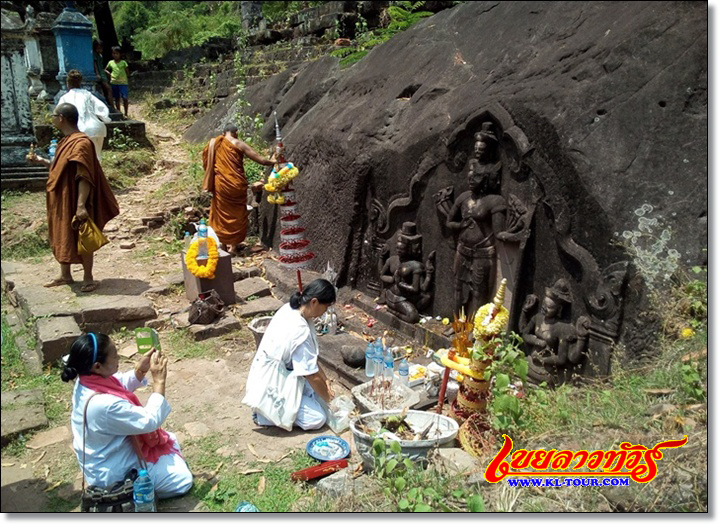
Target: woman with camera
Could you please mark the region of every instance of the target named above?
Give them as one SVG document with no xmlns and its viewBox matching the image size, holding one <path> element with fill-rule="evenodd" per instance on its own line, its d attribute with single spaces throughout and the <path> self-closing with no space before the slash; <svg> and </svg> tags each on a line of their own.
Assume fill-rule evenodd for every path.
<svg viewBox="0 0 720 525">
<path fill-rule="evenodd" d="M 155 487 L 155 494 L 159 499 L 182 495 L 191 489 L 193 479 L 187 465 L 180 453 L 180 447 L 174 435 L 160 428 L 172 409 L 164 396 L 167 372 L 167 359 L 158 349 L 153 349 L 141 358 L 133 370 L 118 373 L 119 358 L 116 345 L 104 334 L 90 332 L 77 338 L 73 343 L 62 374 L 62 380 L 67 382 L 77 378 L 73 393 L 71 423 L 73 435 L 73 445 L 86 480 L 92 487 L 107 488 L 125 479 L 131 470 L 146 467 Z M 139 386 L 147 385 L 146 375 L 149 371 L 152 376 L 152 393 L 144 407 L 133 392 Z"/>
</svg>

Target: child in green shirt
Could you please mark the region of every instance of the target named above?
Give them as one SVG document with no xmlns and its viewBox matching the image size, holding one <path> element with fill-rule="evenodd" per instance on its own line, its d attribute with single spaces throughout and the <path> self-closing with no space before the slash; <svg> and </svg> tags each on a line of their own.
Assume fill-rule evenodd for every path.
<svg viewBox="0 0 720 525">
<path fill-rule="evenodd" d="M 129 67 L 126 61 L 122 59 L 121 48 L 116 46 L 112 48 L 113 60 L 108 63 L 105 71 L 110 77 L 110 83 L 117 110 L 120 111 L 120 99 L 122 98 L 123 102 L 125 117 L 128 118 L 128 83 Z"/>
</svg>

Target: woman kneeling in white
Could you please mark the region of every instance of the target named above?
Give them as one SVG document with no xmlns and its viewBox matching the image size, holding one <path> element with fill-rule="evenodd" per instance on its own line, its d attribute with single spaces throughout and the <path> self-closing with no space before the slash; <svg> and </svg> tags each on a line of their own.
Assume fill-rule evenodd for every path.
<svg viewBox="0 0 720 525">
<path fill-rule="evenodd" d="M 253 419 L 257 424 L 265 426 L 277 426 L 289 431 L 294 424 L 305 430 L 322 428 L 328 418 L 317 397 L 329 403 L 335 395 L 324 372 L 318 364 L 318 346 L 312 319 L 323 315 L 329 306 L 335 302 L 336 294 L 334 286 L 326 279 L 317 279 L 306 286 L 301 293 L 297 292 L 291 297 L 290 302 L 278 310 L 267 327 L 250 369 L 245 390 L 246 394 L 242 402 L 253 409 Z"/>
<path fill-rule="evenodd" d="M 167 358 L 155 349 L 143 356 L 133 370 L 117 374 L 119 361 L 117 348 L 106 334 L 87 333 L 74 341 L 61 378 L 67 382 L 79 376 L 74 388 L 71 421 L 73 436 L 73 446 L 88 484 L 106 489 L 122 479 L 133 468 L 142 469 L 139 455 L 146 464 L 158 498 L 167 498 L 184 494 L 192 488 L 192 475 L 180 453 L 180 448 L 175 436 L 159 427 L 170 413 L 170 407 L 164 396 L 167 371 Z M 144 407 L 133 392 L 137 387 L 148 384 L 145 375 L 150 370 L 153 380 L 153 391 Z"/>
</svg>

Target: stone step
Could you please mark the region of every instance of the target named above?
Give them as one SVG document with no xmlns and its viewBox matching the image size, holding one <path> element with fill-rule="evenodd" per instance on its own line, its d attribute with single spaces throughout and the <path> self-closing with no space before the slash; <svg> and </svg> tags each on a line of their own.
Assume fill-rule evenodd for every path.
<svg viewBox="0 0 720 525">
<path fill-rule="evenodd" d="M 277 289 L 284 295 L 288 297 L 298 290 L 297 271 L 284 269 L 280 265 L 277 261 L 270 259 L 266 259 L 263 263 L 266 273 L 265 278 L 275 285 Z M 300 272 L 302 284 L 305 286 L 312 281 L 322 277 L 320 273 L 310 270 L 302 269 Z"/>
<path fill-rule="evenodd" d="M 0 181 L 0 186 L 2 190 L 38 190 L 46 188 L 47 177 L 47 173 L 45 174 L 30 178 L 25 177 L 23 178 L 13 178 L 7 179 L 3 177 Z"/>
<path fill-rule="evenodd" d="M 239 302 L 246 301 L 253 296 L 257 298 L 265 297 L 271 295 L 270 284 L 260 277 L 253 277 L 234 282 L 234 289 Z"/>
<path fill-rule="evenodd" d="M 196 324 L 190 325 L 188 329 L 192 335 L 195 341 L 199 341 L 223 335 L 242 328 L 242 324 L 232 313 L 226 312 L 223 317 L 208 325 L 202 325 Z"/>
<path fill-rule="evenodd" d="M 44 411 L 44 402 L 42 390 L 32 390 L 3 391 L 1 395 L 1 446 L 4 447 L 20 434 L 45 427 L 49 424 Z"/>
<path fill-rule="evenodd" d="M 21 308 L 21 315 L 26 320 L 33 318 L 72 317 L 79 327 L 85 330 L 94 330 L 106 332 L 123 327 L 132 328 L 144 325 L 146 320 L 157 318 L 152 301 L 148 298 L 135 295 L 102 295 L 102 281 L 98 290 L 92 294 L 85 295 L 78 292 L 81 283 L 77 282 L 72 288 L 65 286 L 47 288 L 16 283 L 15 291 Z"/>
<path fill-rule="evenodd" d="M 273 315 L 283 304 L 282 302 L 271 296 L 270 296 L 257 299 L 240 306 L 236 310 L 236 315 L 241 318 L 250 318 L 262 315 Z"/>
<path fill-rule="evenodd" d="M 73 316 L 57 316 L 59 317 L 39 318 L 36 325 L 37 339 L 37 349 L 41 356 L 43 364 L 51 363 L 59 359 L 69 352 L 70 347 L 76 338 L 82 335 L 82 331 L 75 320 Z"/>
</svg>

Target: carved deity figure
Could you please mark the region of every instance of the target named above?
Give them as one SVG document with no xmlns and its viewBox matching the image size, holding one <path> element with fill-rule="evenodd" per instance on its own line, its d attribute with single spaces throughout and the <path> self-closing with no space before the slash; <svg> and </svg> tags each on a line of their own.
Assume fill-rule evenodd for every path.
<svg viewBox="0 0 720 525">
<path fill-rule="evenodd" d="M 568 367 L 579 362 L 587 349 L 588 331 L 590 320 L 584 316 L 579 317 L 575 325 L 563 321 L 564 314 L 569 308 L 572 302 L 569 285 L 566 280 L 561 278 L 557 280 L 551 288 L 546 288 L 545 295 L 539 312 L 528 319 L 529 314 L 537 307 L 538 297 L 532 294 L 527 297 L 522 309 L 519 328 L 524 341 L 528 348 L 528 358 L 532 365 L 548 368 L 560 369 Z"/>
<path fill-rule="evenodd" d="M 483 304 L 490 302 L 495 285 L 494 281 L 496 273 L 496 240 L 504 240 L 508 235 L 505 230 L 507 203 L 503 196 L 489 193 L 496 187 L 501 165 L 497 159 L 497 140 L 490 128 L 490 123 L 483 123 L 483 131 L 476 133 L 475 156 L 469 163 L 468 174 L 469 191 L 464 192 L 456 199 L 448 213 L 446 227 L 457 234 L 457 244 L 453 270 L 455 277 L 455 311 L 459 313 L 462 308 L 471 315 Z"/>
<path fill-rule="evenodd" d="M 431 253 L 425 263 L 422 262 L 422 236 L 417 233 L 416 224 L 411 222 L 405 222 L 397 236 L 396 255 L 391 256 L 385 261 L 381 273 L 381 279 L 385 288 L 385 302 L 391 312 L 402 320 L 412 324 L 420 319 L 419 311 L 428 305 L 432 299 L 432 285 L 434 273 L 435 250 Z"/>
</svg>

